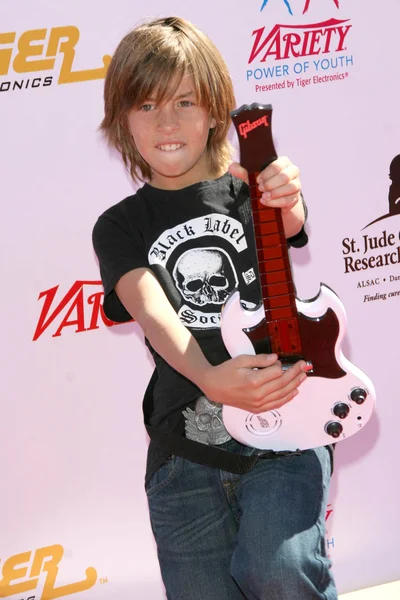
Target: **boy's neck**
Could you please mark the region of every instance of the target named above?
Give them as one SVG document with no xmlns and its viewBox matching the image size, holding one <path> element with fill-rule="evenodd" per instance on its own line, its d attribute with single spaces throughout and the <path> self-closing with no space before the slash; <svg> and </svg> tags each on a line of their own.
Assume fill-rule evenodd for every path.
<svg viewBox="0 0 400 600">
<path fill-rule="evenodd" d="M 175 176 L 160 174 L 162 173 L 154 173 L 152 179 L 150 179 L 148 183 L 154 188 L 173 191 L 183 189 L 204 181 L 210 181 L 220 178 L 226 171 L 226 169 L 221 169 L 217 172 L 213 172 L 204 159 L 204 157 L 202 157 L 198 164 L 185 173 L 181 173 Z"/>
<path fill-rule="evenodd" d="M 180 190 L 205 181 L 212 181 L 217 179 L 223 176 L 226 171 L 220 173 L 198 178 L 188 180 L 187 182 L 179 181 L 173 181 L 173 177 L 172 179 L 166 182 L 164 181 L 160 182 L 152 180 L 149 180 L 148 183 L 151 187 L 162 190 L 171 191 Z"/>
</svg>

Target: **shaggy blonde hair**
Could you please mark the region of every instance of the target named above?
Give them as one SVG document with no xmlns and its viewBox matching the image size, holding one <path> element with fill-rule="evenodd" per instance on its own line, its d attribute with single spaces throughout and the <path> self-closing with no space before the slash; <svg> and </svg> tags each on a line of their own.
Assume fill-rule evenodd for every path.
<svg viewBox="0 0 400 600">
<path fill-rule="evenodd" d="M 188 74 L 192 77 L 197 101 L 216 120 L 216 127 L 210 130 L 207 145 L 208 165 L 212 174 L 217 176 L 225 172 L 232 156 L 232 149 L 227 137 L 230 124 L 230 112 L 236 107 L 232 83 L 227 66 L 218 50 L 208 37 L 189 22 L 179 17 L 169 17 L 155 20 L 139 26 L 124 37 L 117 47 L 107 73 L 104 90 L 105 116 L 100 126 L 109 144 L 118 150 L 134 181 L 138 179 L 143 181 L 152 179 L 152 169 L 139 153 L 129 129 L 127 118 L 131 108 L 139 106 L 151 97 L 158 103 L 168 100 L 173 96 L 183 77 Z"/>
</svg>

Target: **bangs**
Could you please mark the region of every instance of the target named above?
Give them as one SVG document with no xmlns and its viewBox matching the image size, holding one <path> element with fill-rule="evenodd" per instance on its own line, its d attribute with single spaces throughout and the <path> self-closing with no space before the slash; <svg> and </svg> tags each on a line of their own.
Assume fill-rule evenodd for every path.
<svg viewBox="0 0 400 600">
<path fill-rule="evenodd" d="M 150 99 L 158 103 L 166 102 L 174 96 L 184 76 L 189 75 L 193 82 L 193 91 L 197 101 L 200 105 L 209 108 L 214 104 L 209 92 L 209 70 L 206 63 L 194 54 L 190 42 L 181 37 L 179 40 L 173 39 L 156 47 L 152 47 L 143 58 L 143 68 L 136 71 L 136 76 L 131 79 L 127 88 L 126 108 L 137 108 Z"/>
<path fill-rule="evenodd" d="M 181 82 L 185 74 L 185 70 L 179 70 L 169 65 L 171 72 L 166 72 L 166 68 L 161 65 L 153 68 L 150 76 L 144 74 L 137 83 L 136 89 L 128 100 L 129 107 L 138 108 L 147 101 L 152 100 L 158 104 L 168 101 L 173 97 Z"/>
</svg>

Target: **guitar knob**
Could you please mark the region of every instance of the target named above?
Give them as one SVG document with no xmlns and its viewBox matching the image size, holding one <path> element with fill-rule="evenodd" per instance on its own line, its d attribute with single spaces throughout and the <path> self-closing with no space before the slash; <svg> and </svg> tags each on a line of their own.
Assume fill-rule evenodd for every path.
<svg viewBox="0 0 400 600">
<path fill-rule="evenodd" d="M 338 418 L 342 419 L 346 418 L 350 411 L 350 408 L 348 404 L 344 403 L 339 403 L 334 406 L 333 411 L 333 412 Z"/>
<path fill-rule="evenodd" d="M 367 397 L 368 393 L 365 389 L 360 388 L 356 388 L 351 391 L 350 396 L 351 400 L 355 402 L 355 403 L 359 405 L 363 404 Z"/>
<path fill-rule="evenodd" d="M 333 422 L 333 421 L 326 424 L 325 429 L 326 433 L 334 438 L 338 438 L 342 432 L 343 430 L 343 426 L 338 422 Z"/>
</svg>

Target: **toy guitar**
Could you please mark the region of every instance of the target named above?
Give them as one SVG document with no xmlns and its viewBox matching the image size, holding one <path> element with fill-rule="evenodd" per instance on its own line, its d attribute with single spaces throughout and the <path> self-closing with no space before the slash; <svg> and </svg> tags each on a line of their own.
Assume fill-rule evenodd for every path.
<svg viewBox="0 0 400 600">
<path fill-rule="evenodd" d="M 304 301 L 296 298 L 287 244 L 283 227 L 281 210 L 266 207 L 258 201 L 261 196 L 256 180 L 257 174 L 277 157 L 271 133 L 272 105 L 243 105 L 231 115 L 240 140 L 241 165 L 248 170 L 253 220 L 262 302 L 253 310 L 244 309 L 241 304 L 239 291 L 235 290 L 227 300 L 222 312 L 221 331 L 226 348 L 233 358 L 241 354 L 277 353 L 285 370 L 302 358 L 309 364 L 308 378 L 300 385 L 298 395 L 282 407 L 258 414 L 229 406 L 223 406 L 223 422 L 230 435 L 245 445 L 261 449 L 277 451 L 307 449 L 340 441 L 358 432 L 370 418 L 375 405 L 375 391 L 372 383 L 364 373 L 343 356 L 341 345 L 346 326 L 346 316 L 344 307 L 337 295 L 328 287 L 322 283 L 317 297 Z"/>
</svg>

